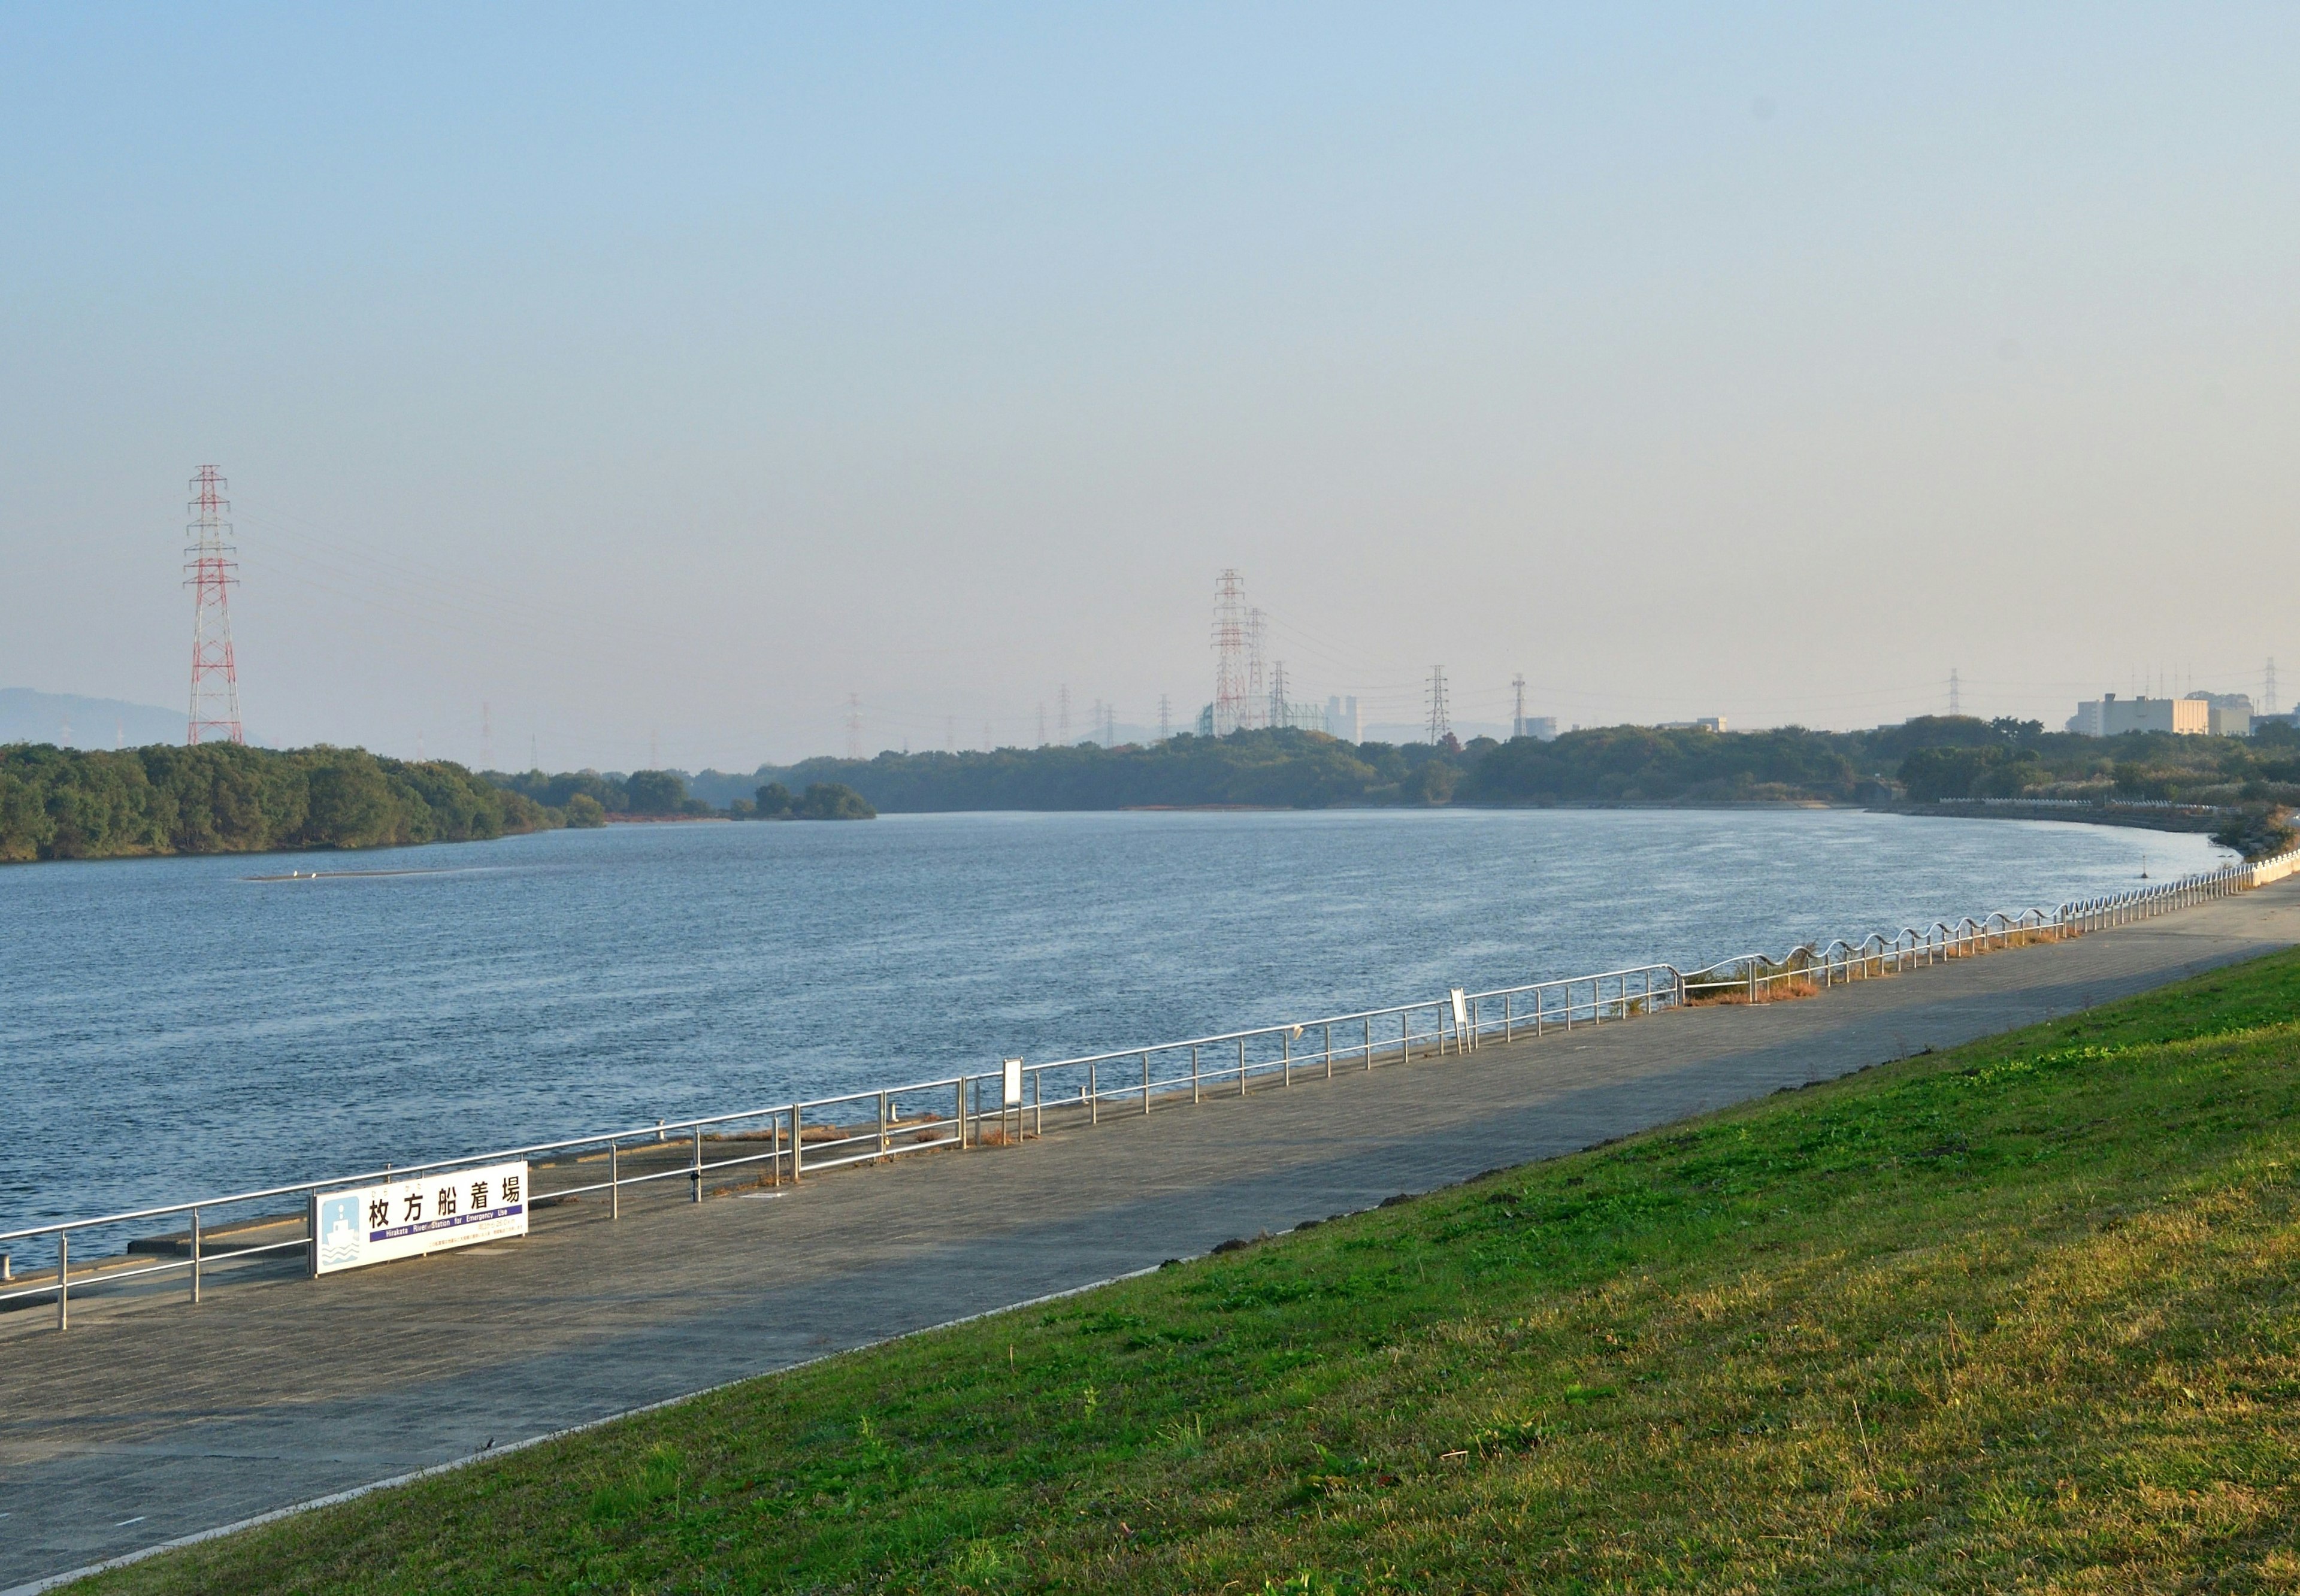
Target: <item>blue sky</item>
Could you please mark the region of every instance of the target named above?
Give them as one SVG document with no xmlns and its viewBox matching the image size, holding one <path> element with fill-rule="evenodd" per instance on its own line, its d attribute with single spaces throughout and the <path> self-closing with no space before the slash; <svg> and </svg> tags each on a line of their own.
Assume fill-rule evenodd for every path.
<svg viewBox="0 0 2300 1596">
<path fill-rule="evenodd" d="M 499 761 L 734 767 L 843 747 L 846 695 L 861 697 L 869 746 L 1026 740 L 1061 686 L 1137 724 L 1206 699 L 1213 578 L 1238 566 L 1304 694 L 1357 693 L 1378 721 L 1414 719 L 1429 665 L 1445 663 L 1462 719 L 1504 718 L 1511 675 L 1567 723 L 1726 714 L 1743 723 L 1869 724 L 1942 708 L 1954 666 L 1971 709 L 2061 719 L 2079 695 L 2165 682 L 2256 691 L 2267 655 L 2300 675 L 2292 620 L 2299 12 L 2276 8 L 1964 7 L 315 8 L 13 5 L 0 19 L 0 684 L 179 702 L 190 603 L 177 586 L 185 478 L 212 459 L 231 478 L 246 579 L 235 608 L 247 719 L 266 736 L 478 758 L 479 704 L 491 706 Z"/>
</svg>

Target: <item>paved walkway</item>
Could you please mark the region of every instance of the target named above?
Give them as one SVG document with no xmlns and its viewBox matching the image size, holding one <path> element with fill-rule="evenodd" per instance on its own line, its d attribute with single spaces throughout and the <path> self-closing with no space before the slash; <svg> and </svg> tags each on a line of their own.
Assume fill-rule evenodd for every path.
<svg viewBox="0 0 2300 1596">
<path fill-rule="evenodd" d="M 528 1240 L 326 1278 L 221 1284 L 204 1304 L 76 1302 L 69 1334 L 37 1312 L 0 1318 L 0 1587 L 801 1359 L 1206 1251 L 1219 1241 L 1354 1209 L 1905 1055 L 2020 1027 L 2300 942 L 2300 881 L 2067 943 L 2017 950 L 1779 1005 L 1704 1008 L 1295 1086 L 1081 1128 L 1017 1148 L 930 1156 L 811 1181 L 794 1192 L 630 1209 L 613 1225 L 598 1209 L 550 1222 Z"/>
</svg>

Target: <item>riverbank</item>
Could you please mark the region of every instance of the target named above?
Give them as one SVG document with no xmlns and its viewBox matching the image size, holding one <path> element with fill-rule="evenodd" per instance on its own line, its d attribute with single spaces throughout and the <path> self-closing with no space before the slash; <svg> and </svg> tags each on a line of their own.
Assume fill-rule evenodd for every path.
<svg viewBox="0 0 2300 1596">
<path fill-rule="evenodd" d="M 2161 993 L 1312 1227 L 1074 1298 L 852 1355 L 102 1576 L 90 1592 L 632 1585 L 687 1582 L 753 1588 L 1426 1591 L 1685 1579 L 1704 1586 L 1949 1584 L 2107 1571 L 2154 1586 L 2275 1584 L 2291 1572 L 2284 1529 L 2300 1506 L 2300 1420 L 2256 1395 L 2289 1382 L 2279 1304 L 2300 1279 L 2292 1065 L 2300 1059 L 2300 959 L 2287 953 Z M 2042 970 L 2061 954 L 2179 935 L 2165 923 L 1946 970 Z M 1818 1004 L 1715 1016 L 1810 1015 Z"/>
<path fill-rule="evenodd" d="M 1930 818 L 2046 820 L 2147 829 L 2186 834 L 2213 834 L 2241 811 L 2229 806 L 2094 803 L 2047 800 L 1987 799 L 1934 803 L 1914 803 L 1871 806 L 1875 811 Z"/>
<path fill-rule="evenodd" d="M 525 1243 L 352 1274 L 219 1289 L 196 1311 L 172 1300 L 74 1304 L 74 1329 L 60 1335 L 30 1315 L 6 1316 L 0 1400 L 18 1420 L 0 1439 L 0 1508 L 14 1528 L 0 1543 L 0 1582 L 46 1573 L 738 1378 L 1117 1275 L 1526 1160 L 1556 1156 L 1739 1101 L 2086 1009 L 2300 940 L 2300 889 L 2280 885 L 2141 924 L 1839 988 L 1816 1002 L 1696 1009 L 1446 1060 L 1298 1084 L 978 1154 L 933 1157 L 698 1206 L 665 1197 L 611 1223 L 597 1204 L 558 1209 Z M 436 1334 L 406 1334 L 410 1289 Z"/>
</svg>

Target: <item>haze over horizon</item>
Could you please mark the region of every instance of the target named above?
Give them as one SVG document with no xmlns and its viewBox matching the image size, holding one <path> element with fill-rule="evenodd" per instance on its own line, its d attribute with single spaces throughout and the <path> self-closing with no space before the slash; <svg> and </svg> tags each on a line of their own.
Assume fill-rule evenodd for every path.
<svg viewBox="0 0 2300 1596">
<path fill-rule="evenodd" d="M 1067 683 L 1076 736 L 1100 699 L 1126 724 L 1187 723 L 1211 694 L 1214 577 L 1240 568 L 1300 699 L 1355 694 L 1371 723 L 1415 723 L 1429 665 L 1445 663 L 1457 722 L 1505 722 L 1512 674 L 1560 724 L 1688 719 L 1859 727 L 1945 710 L 1953 667 L 1968 711 L 2062 721 L 2078 698 L 2143 687 L 2260 692 L 2267 656 L 2300 679 L 2295 587 L 2300 13 L 2274 6 L 1572 11 L 1307 7 L 868 12 L 432 6 L 115 10 L 29 4 L 0 12 L 0 251 L 1 685 L 171 706 L 183 701 L 192 604 L 179 583 L 188 477 L 211 461 L 229 478 L 245 585 L 232 595 L 245 720 L 262 736 L 478 761 L 484 700 L 500 765 L 744 769 L 845 749 L 848 694 L 861 699 L 865 748 L 1028 742 Z"/>
</svg>

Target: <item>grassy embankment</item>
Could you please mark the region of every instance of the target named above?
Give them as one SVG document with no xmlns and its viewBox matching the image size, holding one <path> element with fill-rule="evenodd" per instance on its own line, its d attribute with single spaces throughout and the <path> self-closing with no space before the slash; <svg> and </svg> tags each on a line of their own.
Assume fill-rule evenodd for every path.
<svg viewBox="0 0 2300 1596">
<path fill-rule="evenodd" d="M 1165 1591 L 2300 1589 L 2300 955 L 2283 955 L 2136 1002 L 1449 1190 L 1101 1291 L 830 1362 L 117 1573 L 96 1591 L 1088 1590 Z"/>
</svg>

